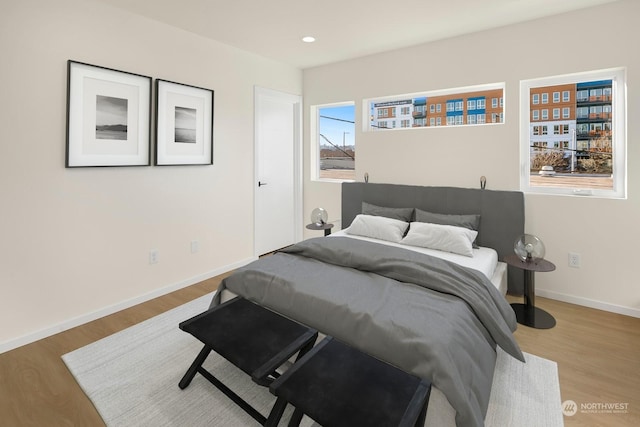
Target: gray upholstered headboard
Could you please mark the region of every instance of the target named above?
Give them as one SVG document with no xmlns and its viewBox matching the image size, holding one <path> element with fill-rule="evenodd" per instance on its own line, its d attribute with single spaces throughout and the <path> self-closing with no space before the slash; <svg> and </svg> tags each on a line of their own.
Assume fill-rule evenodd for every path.
<svg viewBox="0 0 640 427">
<path fill-rule="evenodd" d="M 390 184 L 351 182 L 342 184 L 342 227 L 346 228 L 361 211 L 362 201 L 381 206 L 392 207 L 411 207 L 437 213 L 456 214 L 481 214 L 477 240 L 479 245 L 493 248 L 497 251 L 500 261 L 508 254 L 513 253 L 513 245 L 517 237 L 524 233 L 524 193 L 513 191 L 502 191 L 449 187 L 430 187 Z M 508 275 L 508 293 L 519 295 L 523 294 L 524 272 L 509 266 Z"/>
</svg>

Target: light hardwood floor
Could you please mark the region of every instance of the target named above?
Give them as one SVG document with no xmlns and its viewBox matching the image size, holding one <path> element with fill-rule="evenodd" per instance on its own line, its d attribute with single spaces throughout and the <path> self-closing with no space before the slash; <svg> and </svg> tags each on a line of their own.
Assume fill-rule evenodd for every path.
<svg viewBox="0 0 640 427">
<path fill-rule="evenodd" d="M 537 297 L 536 304 L 553 314 L 557 320 L 556 328 L 548 330 L 536 330 L 521 325 L 516 332 L 516 338 L 524 351 L 558 362 L 562 399 L 575 401 L 579 407 L 576 415 L 564 418 L 566 426 L 640 426 L 640 319 L 623 316 Z M 4 427 L 41 426 L 104 426 L 101 418 L 68 371 L 60 357 L 64 354 L 215 290 L 223 276 L 219 276 L 192 286 L 0 355 L 0 425 Z M 627 406 L 627 414 L 581 412 L 581 405 L 585 404 L 594 409 L 606 403 L 619 403 Z M 520 298 L 508 297 L 511 302 L 520 302 Z"/>
</svg>

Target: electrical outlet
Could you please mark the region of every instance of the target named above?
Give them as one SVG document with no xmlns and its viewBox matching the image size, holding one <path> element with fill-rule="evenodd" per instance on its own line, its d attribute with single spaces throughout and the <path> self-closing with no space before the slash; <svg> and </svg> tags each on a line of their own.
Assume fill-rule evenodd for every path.
<svg viewBox="0 0 640 427">
<path fill-rule="evenodd" d="M 581 266 L 581 258 L 580 254 L 571 252 L 569 252 L 568 257 L 568 263 L 569 267 L 576 268 L 580 268 Z"/>
<path fill-rule="evenodd" d="M 192 240 L 190 244 L 191 253 L 194 254 L 198 252 L 199 250 L 199 242 L 196 240 Z"/>
<path fill-rule="evenodd" d="M 149 264 L 157 264 L 159 261 L 159 252 L 156 250 L 151 250 L 149 253 Z"/>
</svg>

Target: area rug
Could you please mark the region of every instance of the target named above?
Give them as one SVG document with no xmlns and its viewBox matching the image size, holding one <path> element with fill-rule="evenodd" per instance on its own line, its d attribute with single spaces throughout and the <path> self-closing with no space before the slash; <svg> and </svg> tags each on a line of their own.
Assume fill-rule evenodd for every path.
<svg viewBox="0 0 640 427">
<path fill-rule="evenodd" d="M 252 426 L 258 424 L 200 375 L 196 375 L 190 386 L 183 390 L 179 389 L 178 382 L 202 347 L 200 342 L 177 327 L 179 323 L 207 309 L 214 294 L 209 294 L 110 336 L 62 356 L 65 363 L 108 426 L 191 426 Z M 551 427 L 563 425 L 557 367 L 555 362 L 525 353 L 526 364 L 520 363 L 499 350 L 497 363 L 485 426 L 540 426 Z M 275 399 L 266 388 L 258 386 L 245 374 L 212 352 L 203 366 L 253 405 L 260 412 L 267 415 Z M 434 389 L 429 406 L 427 425 L 441 426 L 451 423 L 453 415 L 442 394 Z M 315 426 L 312 420 L 305 417 L 302 426 Z"/>
</svg>

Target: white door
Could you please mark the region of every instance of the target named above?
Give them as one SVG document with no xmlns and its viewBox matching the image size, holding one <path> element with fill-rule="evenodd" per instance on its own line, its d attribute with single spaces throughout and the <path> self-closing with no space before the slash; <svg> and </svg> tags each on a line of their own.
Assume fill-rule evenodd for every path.
<svg viewBox="0 0 640 427">
<path fill-rule="evenodd" d="M 301 240 L 302 234 L 301 114 L 301 97 L 267 89 L 255 87 L 255 240 L 254 251 L 257 256 L 282 248 Z"/>
</svg>

